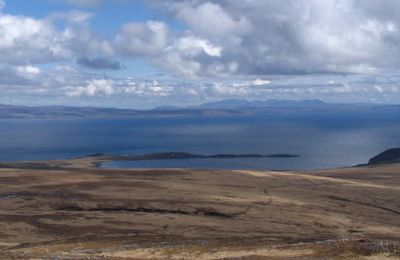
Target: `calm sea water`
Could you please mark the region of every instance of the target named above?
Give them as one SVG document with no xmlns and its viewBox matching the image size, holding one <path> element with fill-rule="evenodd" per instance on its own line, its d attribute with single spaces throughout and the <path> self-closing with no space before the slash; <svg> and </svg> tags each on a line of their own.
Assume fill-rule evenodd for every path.
<svg viewBox="0 0 400 260">
<path fill-rule="evenodd" d="M 141 154 L 155 152 L 179 151 L 204 154 L 225 153 L 252 153 L 267 154 L 284 153 L 299 154 L 300 158 L 222 159 L 202 159 L 125 162 L 115 162 L 104 165 L 107 167 L 137 167 L 141 168 L 154 167 L 222 168 L 241 169 L 277 169 L 281 170 L 310 169 L 350 166 L 366 162 L 369 158 L 388 148 L 400 146 L 400 113 L 358 112 L 348 113 L 329 112 L 321 113 L 313 112 L 242 116 L 219 116 L 197 117 L 193 116 L 164 118 L 115 119 L 21 120 L 0 120 L 0 161 L 61 159 L 77 157 L 95 153 L 118 154 Z"/>
</svg>

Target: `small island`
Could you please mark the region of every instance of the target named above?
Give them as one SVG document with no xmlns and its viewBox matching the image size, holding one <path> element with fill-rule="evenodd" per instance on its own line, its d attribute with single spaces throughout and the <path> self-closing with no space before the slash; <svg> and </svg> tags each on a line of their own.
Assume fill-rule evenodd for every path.
<svg viewBox="0 0 400 260">
<path fill-rule="evenodd" d="M 258 154 L 216 154 L 208 155 L 196 154 L 184 152 L 165 152 L 161 153 L 152 153 L 141 155 L 107 155 L 99 154 L 92 156 L 88 157 L 95 157 L 107 161 L 132 161 L 155 160 L 172 160 L 195 159 L 223 159 L 246 158 L 292 158 L 299 157 L 299 155 L 289 154 L 272 154 L 268 155 Z"/>
</svg>

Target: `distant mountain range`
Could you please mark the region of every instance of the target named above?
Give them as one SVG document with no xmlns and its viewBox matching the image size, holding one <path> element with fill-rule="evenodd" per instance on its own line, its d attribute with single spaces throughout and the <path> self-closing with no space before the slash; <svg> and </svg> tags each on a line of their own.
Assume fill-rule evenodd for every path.
<svg viewBox="0 0 400 260">
<path fill-rule="evenodd" d="M 241 99 L 229 99 L 225 100 L 205 103 L 196 107 L 192 107 L 190 108 L 213 109 L 227 109 L 250 108 L 274 107 L 317 107 L 327 105 L 327 103 L 317 99 L 296 101 L 292 100 L 277 100 L 273 99 L 269 100 L 261 101 L 258 100 L 252 101 Z"/>
<path fill-rule="evenodd" d="M 123 118 L 149 116 L 174 116 L 197 115 L 229 115 L 259 113 L 305 112 L 310 111 L 360 111 L 364 112 L 369 111 L 391 111 L 400 112 L 400 105 L 351 104 L 336 104 L 326 103 L 320 100 L 302 100 L 298 101 L 288 100 L 268 100 L 262 101 L 258 100 L 252 101 L 241 99 L 230 99 L 221 101 L 205 103 L 197 106 L 180 107 L 174 106 L 160 106 L 150 110 L 120 109 L 112 108 L 90 107 L 49 106 L 26 106 L 0 105 L 0 119 L 9 119 L 20 118 L 24 119 L 33 118 Z"/>
</svg>

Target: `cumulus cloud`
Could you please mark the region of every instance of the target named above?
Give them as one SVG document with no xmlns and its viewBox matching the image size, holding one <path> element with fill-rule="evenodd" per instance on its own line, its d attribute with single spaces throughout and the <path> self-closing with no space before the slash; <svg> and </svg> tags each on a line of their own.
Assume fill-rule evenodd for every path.
<svg viewBox="0 0 400 260">
<path fill-rule="evenodd" d="M 169 70 L 173 73 L 190 78 L 203 74 L 208 74 L 204 71 L 215 63 L 214 58 L 221 57 L 223 49 L 207 40 L 189 33 L 185 33 L 171 32 L 168 27 L 164 22 L 156 21 L 149 21 L 147 22 L 136 22 L 125 24 L 122 26 L 114 42 L 115 52 L 125 57 L 138 58 L 146 58 L 151 63 Z M 209 66 L 204 66 L 204 62 L 208 62 Z"/>
<path fill-rule="evenodd" d="M 399 10 L 400 3 L 392 0 L 384 0 L 373 3 L 357 0 L 290 0 L 286 1 L 274 0 L 260 0 L 242 1 L 228 0 L 216 1 L 198 0 L 194 1 L 186 0 L 182 1 L 153 1 L 153 6 L 165 9 L 189 28 L 193 34 L 198 36 L 217 45 L 223 50 L 222 55 L 218 61 L 214 61 L 214 67 L 221 67 L 225 73 L 238 73 L 245 75 L 335 73 L 340 72 L 357 73 L 361 72 L 366 73 L 376 72 L 380 69 L 393 68 L 400 65 L 399 59 L 395 59 L 400 53 L 398 30 L 400 23 L 397 12 L 392 10 Z M 197 65 L 196 70 L 202 72 L 210 72 L 210 60 L 196 59 Z M 229 64 L 236 64 L 237 68 L 233 70 L 228 70 Z"/>
<path fill-rule="evenodd" d="M 2 94 L 0 102 L 4 102 L 9 97 L 26 98 L 30 103 L 36 100 L 54 100 L 60 100 L 69 104 L 76 102 L 88 102 L 85 104 L 100 105 L 109 104 L 119 106 L 132 106 L 149 102 L 153 104 L 162 103 L 171 103 L 187 105 L 222 99 L 294 99 L 302 99 L 317 98 L 333 102 L 353 101 L 361 102 L 382 100 L 395 102 L 400 97 L 400 90 L 398 84 L 400 77 L 400 73 L 381 75 L 377 77 L 373 75 L 348 75 L 336 76 L 334 81 L 330 75 L 304 75 L 292 77 L 275 76 L 268 78 L 256 78 L 241 77 L 228 80 L 216 80 L 212 79 L 199 81 L 175 80 L 166 80 L 162 79 L 154 80 L 127 78 L 113 78 L 91 73 L 86 74 L 67 65 L 61 65 L 49 71 L 45 71 L 32 65 L 13 66 L 0 66 L 0 90 Z"/>
<path fill-rule="evenodd" d="M 4 14 L 0 14 L 0 63 L 7 64 L 26 64 L 24 63 L 36 64 L 65 61 L 73 59 L 77 56 L 89 55 L 95 53 L 103 53 L 108 54 L 112 53 L 112 47 L 108 41 L 99 37 L 92 33 L 85 22 L 89 19 L 92 15 L 84 12 L 75 11 L 73 12 L 59 13 L 51 15 L 43 19 L 37 19 L 29 17 Z M 60 19 L 68 23 L 64 28 L 58 28 L 54 23 Z"/>
<path fill-rule="evenodd" d="M 395 0 L 366 1 L 360 0 L 248 0 L 194 0 L 166 1 L 150 0 L 143 3 L 164 13 L 158 20 L 138 21 L 132 17 L 132 22 L 119 25 L 114 35 L 103 36 L 92 29 L 91 18 L 98 14 L 74 10 L 50 14 L 43 18 L 7 14 L 4 8 L 4 1 L 0 0 L 0 89 L 5 96 L 19 93 L 72 99 L 123 98 L 177 100 L 181 102 L 200 102 L 205 100 L 227 98 L 308 98 L 343 99 L 360 98 L 371 99 L 379 96 L 386 99 L 392 94 L 392 99 L 400 98 L 399 88 L 400 44 L 400 2 Z M 128 64 L 132 61 L 137 61 L 165 74 L 170 80 L 142 78 L 134 80 L 128 77 L 130 73 L 140 77 L 133 67 L 122 71 L 120 61 Z M 101 0 L 58 0 L 82 7 L 96 6 Z M 130 6 L 134 1 L 125 0 L 124 5 Z M 80 66 L 92 69 L 82 71 Z"/>
<path fill-rule="evenodd" d="M 191 36 L 187 37 L 183 37 L 177 40 L 177 41 L 175 45 L 175 50 L 181 53 L 186 56 L 196 56 L 203 52 L 209 56 L 212 57 L 220 57 L 222 49 L 221 48 L 217 46 L 213 46 L 209 41 L 195 37 Z M 168 47 L 171 48 L 171 46 Z"/>
<path fill-rule="evenodd" d="M 224 68 L 217 68 L 217 63 L 219 63 L 219 58 L 222 54 L 222 48 L 213 44 L 207 40 L 191 35 L 187 36 L 182 36 L 179 38 L 174 40 L 169 44 L 164 53 L 157 58 L 157 62 L 174 73 L 189 78 L 195 78 L 199 76 L 210 74 L 206 70 L 213 70 L 218 73 L 223 71 L 218 71 L 219 69 L 224 70 Z"/>
<path fill-rule="evenodd" d="M 28 87 L 34 85 L 41 84 L 40 79 L 40 69 L 35 67 L 30 66 L 26 66 L 12 67 L 2 65 L 4 66 L 0 66 L 0 90 L 3 94 L 9 89 L 14 88 L 17 86 L 24 86 Z"/>
<path fill-rule="evenodd" d="M 67 41 L 71 36 L 68 31 L 58 32 L 53 28 L 53 26 L 45 21 L 33 19 L 34 18 L 6 15 L 0 15 L 0 62 L 7 63 L 18 63 L 26 61 L 34 63 L 39 62 L 46 62 L 65 58 L 71 55 L 70 51 L 61 43 Z"/>
<path fill-rule="evenodd" d="M 235 17 L 223 9 L 218 3 L 206 2 L 196 6 L 194 5 L 186 4 L 183 2 L 180 4 L 175 4 L 176 14 L 177 18 L 181 20 L 191 28 L 197 32 L 203 35 L 213 36 L 218 38 L 228 36 L 230 37 L 238 35 L 243 35 L 249 32 L 252 26 L 246 17 L 239 15 Z"/>
<path fill-rule="evenodd" d="M 166 24 L 162 22 L 156 21 L 149 21 L 144 23 L 138 22 L 134 22 L 125 24 L 121 27 L 120 31 L 116 37 L 115 41 L 115 45 L 118 52 L 122 55 L 129 55 L 134 57 L 149 56 L 153 56 L 163 52 L 167 44 L 168 39 L 168 29 Z"/>
<path fill-rule="evenodd" d="M 40 74 L 41 72 L 41 71 L 38 67 L 30 66 L 19 66 L 16 68 L 18 72 L 26 74 Z"/>
<path fill-rule="evenodd" d="M 102 95 L 109 96 L 115 93 L 114 82 L 113 80 L 101 79 L 95 79 L 90 81 L 84 86 L 77 87 L 70 90 L 66 93 L 67 95 L 72 97 L 89 96 L 93 96 Z"/>
<path fill-rule="evenodd" d="M 139 98 L 148 97 L 164 97 L 168 96 L 176 90 L 173 86 L 161 84 L 156 80 L 148 81 L 144 81 L 128 79 L 97 79 L 92 79 L 86 82 L 86 84 L 82 86 L 68 86 L 64 88 L 64 92 L 66 96 L 75 98 L 84 97 L 94 98 L 97 97 L 105 97 L 116 96 L 120 97 L 127 96 Z"/>
</svg>

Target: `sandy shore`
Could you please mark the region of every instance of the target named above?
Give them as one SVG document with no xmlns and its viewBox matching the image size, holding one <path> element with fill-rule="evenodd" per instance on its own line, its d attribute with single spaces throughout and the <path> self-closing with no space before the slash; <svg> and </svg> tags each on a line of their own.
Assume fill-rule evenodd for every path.
<svg viewBox="0 0 400 260">
<path fill-rule="evenodd" d="M 333 258 L 374 259 L 399 259 L 400 252 L 400 164 L 371 167 L 362 167 L 311 172 L 295 172 L 204 170 L 109 170 L 93 168 L 94 162 L 90 158 L 70 161 L 44 162 L 39 169 L 30 169 L 29 164 L 14 164 L 12 168 L 0 168 L 0 259 L 129 259 L 157 258 L 172 259 L 309 259 Z"/>
</svg>

